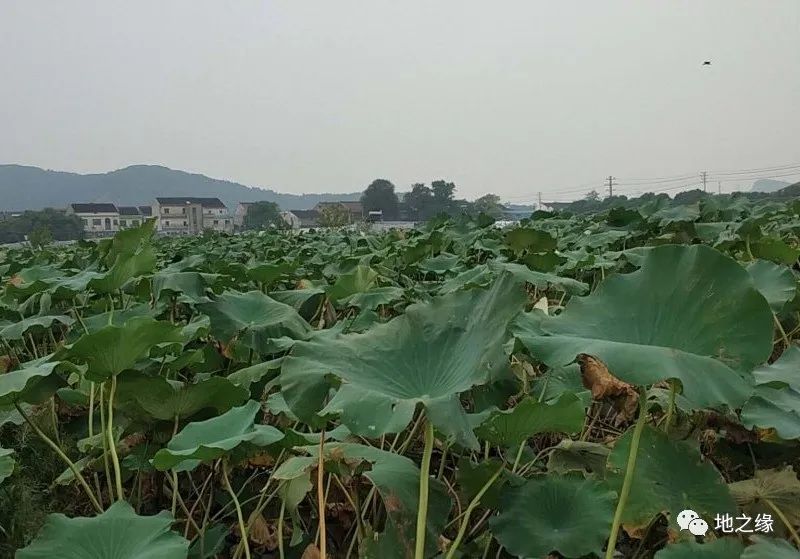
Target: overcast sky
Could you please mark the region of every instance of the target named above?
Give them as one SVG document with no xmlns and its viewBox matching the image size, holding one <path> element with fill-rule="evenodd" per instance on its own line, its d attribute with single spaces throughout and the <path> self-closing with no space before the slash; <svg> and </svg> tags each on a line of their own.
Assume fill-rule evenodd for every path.
<svg viewBox="0 0 800 559">
<path fill-rule="evenodd" d="M 492 191 L 512 201 L 532 201 L 541 190 L 546 200 L 578 197 L 611 173 L 619 178 L 621 193 L 646 189 L 632 179 L 796 165 L 792 168 L 756 173 L 765 176 L 797 172 L 781 180 L 800 180 L 800 0 L 573 1 L 363 0 L 282 1 L 256 0 L 1 0 L 0 5 L 0 161 L 80 172 L 103 172 L 136 163 L 153 163 L 292 193 L 361 191 L 374 177 L 389 178 L 403 191 L 413 182 L 445 178 L 456 182 L 459 195 L 472 198 Z M 732 189 L 743 175 L 721 175 L 724 189 Z M 655 188 L 682 186 L 681 179 Z"/>
</svg>

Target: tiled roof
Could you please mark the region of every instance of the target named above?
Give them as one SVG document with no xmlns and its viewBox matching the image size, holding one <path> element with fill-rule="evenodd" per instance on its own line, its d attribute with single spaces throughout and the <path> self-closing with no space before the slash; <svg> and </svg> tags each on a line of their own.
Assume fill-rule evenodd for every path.
<svg viewBox="0 0 800 559">
<path fill-rule="evenodd" d="M 117 213 L 117 208 L 114 204 L 108 203 L 72 203 L 71 206 L 74 212 L 79 213 Z"/>
<path fill-rule="evenodd" d="M 139 206 L 138 208 L 140 212 L 141 215 L 146 216 L 151 216 L 152 214 L 152 207 L 150 206 Z"/>
<path fill-rule="evenodd" d="M 304 219 L 315 219 L 319 217 L 319 212 L 316 210 L 310 209 L 312 210 L 290 210 L 290 212 L 299 218 Z"/>
<path fill-rule="evenodd" d="M 129 216 L 127 215 L 137 216 L 141 215 L 139 208 L 134 206 L 119 206 L 118 209 L 120 215 L 124 215 Z"/>
<path fill-rule="evenodd" d="M 156 200 L 159 204 L 169 206 L 180 206 L 188 204 L 199 204 L 205 208 L 227 208 L 219 198 L 191 197 L 157 197 Z"/>
</svg>

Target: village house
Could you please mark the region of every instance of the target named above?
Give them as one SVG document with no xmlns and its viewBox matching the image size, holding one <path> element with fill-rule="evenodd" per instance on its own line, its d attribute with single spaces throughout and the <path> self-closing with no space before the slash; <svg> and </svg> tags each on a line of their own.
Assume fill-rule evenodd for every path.
<svg viewBox="0 0 800 559">
<path fill-rule="evenodd" d="M 185 197 L 157 197 L 152 207 L 152 214 L 156 219 L 157 230 L 164 235 L 196 235 L 205 230 L 211 230 L 232 233 L 234 228 L 233 219 L 224 203 L 217 198 Z"/>
<path fill-rule="evenodd" d="M 120 229 L 119 224 L 120 215 L 118 209 L 114 204 L 108 203 L 72 203 L 66 210 L 66 215 L 75 215 L 81 219 L 84 231 L 87 237 L 100 237 L 111 236 Z"/>
<path fill-rule="evenodd" d="M 139 207 L 133 206 L 119 206 L 118 208 L 119 218 L 119 228 L 122 229 L 138 227 L 146 217 L 143 217 Z"/>
</svg>

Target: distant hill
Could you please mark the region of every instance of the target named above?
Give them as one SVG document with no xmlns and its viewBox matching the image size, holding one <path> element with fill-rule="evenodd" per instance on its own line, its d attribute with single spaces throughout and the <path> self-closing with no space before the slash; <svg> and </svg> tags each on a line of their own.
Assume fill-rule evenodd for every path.
<svg viewBox="0 0 800 559">
<path fill-rule="evenodd" d="M 788 182 L 770 179 L 759 179 L 754 182 L 751 188 L 751 192 L 765 192 L 763 193 L 775 192 L 789 186 L 792 184 Z"/>
<path fill-rule="evenodd" d="M 276 192 L 272 190 L 250 187 L 237 183 L 152 165 L 136 165 L 102 174 L 83 174 L 46 170 L 39 167 L 13 165 L 0 165 L 0 211 L 17 210 L 36 210 L 48 207 L 62 208 L 73 202 L 108 202 L 120 205 L 138 205 L 149 204 L 158 196 L 182 196 L 219 197 L 232 211 L 239 201 L 274 201 L 283 209 L 309 209 L 321 201 L 358 200 L 362 193 L 336 194 L 330 193 L 297 195 Z"/>
</svg>

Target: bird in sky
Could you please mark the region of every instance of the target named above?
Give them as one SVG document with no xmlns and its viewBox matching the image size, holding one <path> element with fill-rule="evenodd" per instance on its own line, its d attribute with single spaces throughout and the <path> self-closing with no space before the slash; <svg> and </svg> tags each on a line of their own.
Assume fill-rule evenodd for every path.
<svg viewBox="0 0 800 559">
<path fill-rule="evenodd" d="M 707 61 L 704 61 L 702 65 L 705 66 L 709 66 L 711 65 L 711 61 L 709 60 L 705 60 Z"/>
</svg>

